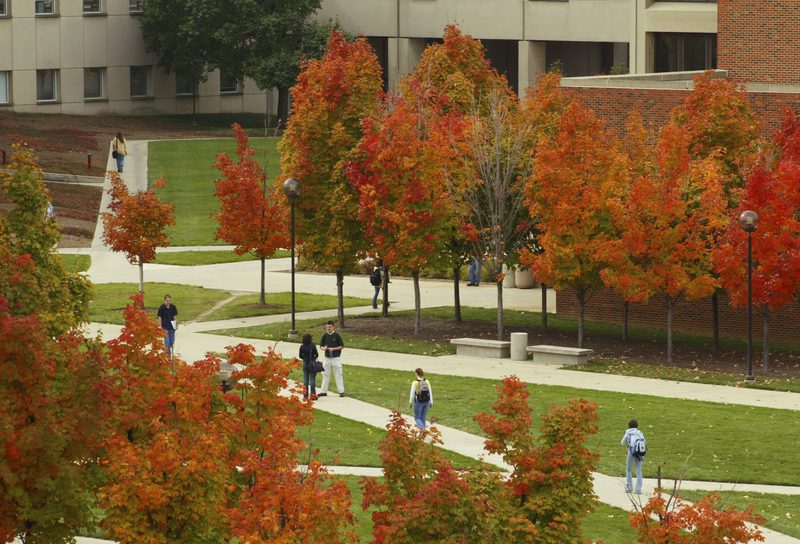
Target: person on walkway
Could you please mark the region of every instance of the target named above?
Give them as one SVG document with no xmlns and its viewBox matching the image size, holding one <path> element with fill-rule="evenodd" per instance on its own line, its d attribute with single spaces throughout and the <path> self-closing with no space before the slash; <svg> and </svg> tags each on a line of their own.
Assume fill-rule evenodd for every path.
<svg viewBox="0 0 800 544">
<path fill-rule="evenodd" d="M 640 495 L 642 491 L 642 471 L 643 457 L 634 455 L 633 446 L 635 442 L 638 438 L 645 439 L 642 433 L 638 428 L 638 423 L 636 419 L 630 419 L 628 426 L 620 444 L 627 447 L 626 474 L 626 492 L 633 492 L 632 481 L 632 469 L 635 464 L 636 471 L 636 487 L 635 492 Z"/>
<path fill-rule="evenodd" d="M 320 342 L 320 347 L 325 353 L 323 380 L 319 397 L 326 396 L 330 384 L 331 374 L 335 377 L 337 387 L 340 397 L 345 397 L 345 389 L 343 379 L 343 372 L 341 358 L 341 352 L 344 347 L 344 343 L 342 337 L 334 329 L 334 324 L 332 320 L 328 320 L 326 326 L 326 332 L 324 333 Z"/>
<path fill-rule="evenodd" d="M 316 347 L 313 343 L 312 334 L 303 334 L 302 343 L 299 349 L 299 357 L 303 362 L 304 386 L 304 398 L 308 398 L 310 392 L 311 400 L 317 400 L 316 387 L 316 371 L 314 368 L 314 363 L 319 357 Z"/>
<path fill-rule="evenodd" d="M 415 380 L 412 381 L 409 398 L 409 407 L 413 407 L 415 422 L 420 430 L 425 430 L 427 426 L 426 421 L 428 411 L 433 403 L 433 399 L 432 390 L 429 382 L 424 376 L 424 372 L 422 368 L 415 369 Z"/>
<path fill-rule="evenodd" d="M 118 132 L 116 136 L 112 141 L 112 157 L 115 158 L 118 172 L 123 173 L 124 161 L 127 151 L 126 141 L 121 132 Z"/>
<path fill-rule="evenodd" d="M 477 255 L 473 255 L 472 261 L 468 268 L 468 279 L 467 286 L 479 286 L 481 277 L 481 263 Z"/>
<path fill-rule="evenodd" d="M 382 271 L 381 273 L 382 266 L 378 263 L 370 275 L 370 282 L 374 289 L 374 295 L 372 304 L 373 310 L 378 308 L 377 304 L 383 281 Z"/>
<path fill-rule="evenodd" d="M 160 319 L 162 329 L 165 331 L 165 338 L 164 342 L 168 352 L 170 355 L 174 355 L 175 332 L 177 328 L 177 320 L 178 310 L 176 306 L 172 304 L 172 296 L 167 293 L 164 297 L 164 303 L 160 305 L 157 314 Z"/>
</svg>

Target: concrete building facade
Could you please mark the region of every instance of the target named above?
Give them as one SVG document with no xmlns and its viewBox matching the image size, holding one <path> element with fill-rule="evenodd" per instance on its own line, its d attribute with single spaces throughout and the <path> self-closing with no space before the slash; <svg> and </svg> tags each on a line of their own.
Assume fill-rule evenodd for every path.
<svg viewBox="0 0 800 544">
<path fill-rule="evenodd" d="M 520 90 L 535 84 L 535 74 L 558 62 L 567 77 L 615 73 L 643 74 L 658 71 L 693 70 L 716 67 L 717 3 L 705 1 L 601 0 L 323 0 L 318 18 L 336 20 L 348 32 L 368 37 L 384 67 L 386 88 L 394 89 L 400 77 L 413 69 L 427 45 L 441 39 L 446 24 L 456 24 L 468 35 L 481 39 L 494 66 L 506 75 L 514 88 Z M 157 68 L 155 56 L 146 52 L 139 27 L 139 18 L 146 0 L 0 0 L 0 107 L 22 112 L 52 112 L 76 114 L 122 113 L 132 114 L 192 112 L 191 85 L 174 74 L 166 75 Z M 258 90 L 252 80 L 239 87 L 217 71 L 198 87 L 198 111 L 205 113 L 246 111 L 261 112 L 274 107 L 274 97 Z"/>
</svg>

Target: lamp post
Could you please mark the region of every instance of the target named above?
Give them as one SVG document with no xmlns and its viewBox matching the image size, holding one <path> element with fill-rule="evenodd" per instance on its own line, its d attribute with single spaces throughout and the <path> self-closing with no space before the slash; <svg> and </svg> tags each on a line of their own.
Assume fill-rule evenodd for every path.
<svg viewBox="0 0 800 544">
<path fill-rule="evenodd" d="M 289 332 L 289 337 L 297 337 L 297 333 L 295 321 L 295 202 L 299 192 L 299 182 L 292 178 L 288 178 L 283 185 L 284 194 L 286 195 L 290 203 L 290 226 L 291 248 L 291 329 Z"/>
<path fill-rule="evenodd" d="M 747 373 L 746 380 L 750 382 L 754 381 L 754 377 L 752 369 L 752 330 L 753 326 L 752 319 L 752 232 L 756 230 L 758 226 L 759 220 L 758 214 L 750 209 L 742 213 L 739 218 L 739 224 L 742 229 L 747 232 L 748 238 L 747 251 L 748 273 L 747 281 L 748 289 L 748 331 L 747 354 Z"/>
</svg>

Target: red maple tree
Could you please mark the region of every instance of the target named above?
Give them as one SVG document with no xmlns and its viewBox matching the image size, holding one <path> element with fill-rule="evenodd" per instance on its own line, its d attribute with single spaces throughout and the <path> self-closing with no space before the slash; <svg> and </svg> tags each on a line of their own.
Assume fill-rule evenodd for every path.
<svg viewBox="0 0 800 544">
<path fill-rule="evenodd" d="M 173 205 L 161 202 L 152 189 L 131 193 L 117 172 L 109 172 L 111 180 L 109 212 L 104 212 L 100 215 L 104 223 L 103 240 L 113 251 L 124 252 L 129 262 L 139 266 L 139 292 L 144 293 L 144 264 L 155 260 L 156 248 L 169 246 L 169 238 L 166 232 L 167 227 L 175 224 Z M 153 185 L 157 187 L 164 183 L 162 178 Z"/>
<path fill-rule="evenodd" d="M 240 124 L 234 123 L 233 132 L 237 142 L 236 153 L 239 158 L 236 162 L 224 153 L 219 153 L 214 166 L 220 170 L 223 177 L 216 181 L 215 195 L 220 199 L 220 211 L 213 215 L 220 225 L 215 236 L 235 246 L 234 251 L 238 256 L 249 252 L 259 259 L 261 264 L 260 289 L 260 304 L 265 304 L 265 260 L 271 257 L 278 249 L 288 247 L 290 242 L 288 205 L 281 191 L 272 184 L 267 184 L 266 174 L 253 158 L 254 150 L 249 146 L 247 137 Z"/>
</svg>

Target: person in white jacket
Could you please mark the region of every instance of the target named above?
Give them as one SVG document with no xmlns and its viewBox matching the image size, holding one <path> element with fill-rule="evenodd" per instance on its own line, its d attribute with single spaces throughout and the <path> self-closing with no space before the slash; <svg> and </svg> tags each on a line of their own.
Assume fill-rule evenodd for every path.
<svg viewBox="0 0 800 544">
<path fill-rule="evenodd" d="M 428 411 L 433 403 L 433 396 L 432 389 L 429 382 L 424 376 L 424 371 L 420 368 L 415 369 L 416 379 L 412 382 L 409 397 L 409 407 L 413 407 L 415 422 L 419 429 L 426 430 L 426 419 Z"/>
<path fill-rule="evenodd" d="M 635 492 L 640 495 L 642 491 L 642 470 L 643 458 L 633 454 L 632 450 L 632 446 L 637 438 L 644 436 L 639 429 L 637 420 L 631 418 L 627 429 L 621 441 L 621 445 L 627 446 L 626 475 L 626 492 L 633 492 L 632 483 L 632 469 L 635 464 L 636 470 L 636 487 Z"/>
</svg>

